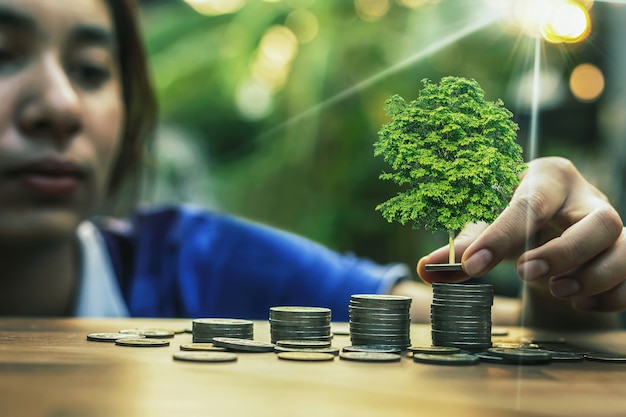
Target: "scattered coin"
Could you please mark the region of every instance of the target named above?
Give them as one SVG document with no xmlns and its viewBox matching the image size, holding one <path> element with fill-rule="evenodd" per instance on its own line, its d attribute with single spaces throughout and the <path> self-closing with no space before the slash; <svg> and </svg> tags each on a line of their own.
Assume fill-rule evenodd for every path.
<svg viewBox="0 0 626 417">
<path fill-rule="evenodd" d="M 274 352 L 274 344 L 266 342 L 249 339 L 236 338 L 222 337 L 213 337 L 213 345 L 216 346 L 226 348 L 231 350 L 251 352 Z"/>
<path fill-rule="evenodd" d="M 173 338 L 176 334 L 174 330 L 167 329 L 147 328 L 137 328 L 135 329 L 124 329 L 119 331 L 120 333 L 127 334 L 133 334 L 146 337 L 147 338 Z"/>
<path fill-rule="evenodd" d="M 280 340 L 276 341 L 276 345 L 284 347 L 299 348 L 325 348 L 330 347 L 331 343 L 330 341 L 308 340 Z"/>
<path fill-rule="evenodd" d="M 397 354 L 401 353 L 401 349 L 397 347 L 391 346 L 386 346 L 364 345 L 349 345 L 351 346 L 346 346 L 342 348 L 342 352 L 357 352 L 392 353 Z"/>
<path fill-rule="evenodd" d="M 412 346 L 407 349 L 414 353 L 420 353 L 442 355 L 446 355 L 458 353 L 460 352 L 460 348 L 456 347 L 446 346 Z"/>
<path fill-rule="evenodd" d="M 428 364 L 447 365 L 474 365 L 479 363 L 479 356 L 471 354 L 458 353 L 446 355 L 436 354 L 418 353 L 414 353 L 413 358 L 414 362 L 424 363 Z"/>
<path fill-rule="evenodd" d="M 209 363 L 228 362 L 232 362 L 237 360 L 237 355 L 231 352 L 221 352 L 181 351 L 173 354 L 173 359 L 181 361 L 202 362 Z"/>
<path fill-rule="evenodd" d="M 339 354 L 341 359 L 348 360 L 356 361 L 373 362 L 392 362 L 401 360 L 401 355 L 396 353 L 376 352 L 348 352 L 344 351 Z"/>
<path fill-rule="evenodd" d="M 602 353 L 588 353 L 584 355 L 585 359 L 593 361 L 610 362 L 618 362 L 622 363 L 626 362 L 626 354 Z"/>
<path fill-rule="evenodd" d="M 212 343 L 186 343 L 180 345 L 180 350 L 185 351 L 217 351 L 222 352 L 226 351 L 226 348 L 214 346 Z"/>
<path fill-rule="evenodd" d="M 585 360 L 585 356 L 581 354 L 564 352 L 549 351 L 551 356 L 552 361 L 557 362 L 577 362 Z"/>
<path fill-rule="evenodd" d="M 138 347 L 159 347 L 170 346 L 170 341 L 163 339 L 138 338 L 123 338 L 115 341 L 115 344 L 119 346 Z"/>
<path fill-rule="evenodd" d="M 92 333 L 87 335 L 87 340 L 91 341 L 104 342 L 110 342 L 112 343 L 119 339 L 123 339 L 124 338 L 129 339 L 134 338 L 141 337 L 135 334 L 111 333 Z"/>
<path fill-rule="evenodd" d="M 550 352 L 539 349 L 527 349 L 505 348 L 490 348 L 487 352 L 503 358 L 504 362 L 521 365 L 524 364 L 528 365 L 531 364 L 543 364 L 551 362 L 551 356 Z"/>
<path fill-rule="evenodd" d="M 335 355 L 335 356 L 339 354 L 339 349 L 334 347 L 318 348 L 295 348 L 279 346 L 275 346 L 273 351 L 277 353 L 284 352 L 295 352 L 318 353 L 327 353 Z"/>
<path fill-rule="evenodd" d="M 335 355 L 330 353 L 310 352 L 294 351 L 289 352 L 281 352 L 277 354 L 278 358 L 283 360 L 304 361 L 330 361 L 335 359 Z"/>
</svg>

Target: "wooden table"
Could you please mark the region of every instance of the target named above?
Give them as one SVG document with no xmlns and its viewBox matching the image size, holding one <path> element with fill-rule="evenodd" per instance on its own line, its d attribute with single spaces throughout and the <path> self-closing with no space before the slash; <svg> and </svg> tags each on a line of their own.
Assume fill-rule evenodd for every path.
<svg viewBox="0 0 626 417">
<path fill-rule="evenodd" d="M 420 364 L 407 357 L 396 363 L 364 363 L 341 360 L 314 363 L 279 360 L 273 353 L 240 353 L 237 362 L 218 364 L 186 363 L 171 359 L 181 343 L 191 342 L 191 334 L 178 334 L 167 348 L 132 348 L 87 341 L 86 334 L 140 327 L 191 327 L 191 320 L 121 319 L 0 319 L 0 417 L 164 416 L 171 417 L 218 416 L 272 417 L 331 416 L 379 417 L 396 416 L 499 416 L 626 416 L 626 365 L 593 362 L 553 363 L 548 365 L 520 366 L 481 363 L 475 366 L 456 367 Z M 626 332 L 565 335 L 568 341 L 606 351 L 626 354 Z M 430 344 L 429 326 L 413 325 L 411 338 L 414 344 Z M 255 339 L 269 340 L 269 323 L 255 322 Z M 349 336 L 336 336 L 332 345 L 339 347 L 349 344 Z M 531 332 L 513 327 L 509 339 Z"/>
</svg>

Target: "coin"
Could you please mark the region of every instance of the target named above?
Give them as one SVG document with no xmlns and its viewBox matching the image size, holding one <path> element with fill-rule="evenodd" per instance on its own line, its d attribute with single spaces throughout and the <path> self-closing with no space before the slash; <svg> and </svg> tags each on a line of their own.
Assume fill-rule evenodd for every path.
<svg viewBox="0 0 626 417">
<path fill-rule="evenodd" d="M 503 358 L 505 362 L 516 364 L 540 364 L 549 363 L 551 360 L 551 356 L 550 352 L 538 349 L 508 348 L 489 348 L 488 352 Z"/>
<path fill-rule="evenodd" d="M 406 350 L 416 353 L 436 354 L 443 355 L 458 353 L 460 352 L 460 348 L 456 347 L 440 346 L 411 346 Z"/>
<path fill-rule="evenodd" d="M 328 341 L 308 340 L 279 340 L 275 344 L 283 347 L 300 348 L 323 348 L 330 347 L 331 343 Z"/>
<path fill-rule="evenodd" d="M 283 360 L 304 361 L 330 361 L 335 359 L 335 355 L 331 353 L 312 352 L 294 351 L 289 352 L 281 352 L 277 354 L 278 358 Z"/>
<path fill-rule="evenodd" d="M 339 354 L 341 359 L 354 361 L 375 362 L 393 362 L 402 360 L 400 354 L 381 352 L 348 352 L 344 351 Z"/>
<path fill-rule="evenodd" d="M 141 337 L 135 334 L 110 333 L 92 333 L 87 335 L 87 340 L 91 341 L 104 342 L 115 342 L 116 340 L 125 338 L 129 339 Z"/>
<path fill-rule="evenodd" d="M 266 342 L 248 339 L 237 338 L 221 337 L 213 337 L 213 343 L 215 346 L 222 347 L 233 350 L 251 352 L 274 352 L 274 344 Z"/>
<path fill-rule="evenodd" d="M 278 346 L 274 346 L 274 353 L 287 352 L 295 352 L 318 353 L 327 353 L 335 355 L 339 355 L 339 349 L 334 347 L 316 348 L 297 348 Z"/>
<path fill-rule="evenodd" d="M 164 347 L 170 345 L 170 341 L 163 339 L 138 338 L 123 338 L 115 341 L 115 344 L 119 346 L 138 347 Z"/>
<path fill-rule="evenodd" d="M 212 363 L 225 362 L 232 362 L 237 360 L 237 355 L 231 352 L 199 352 L 183 351 L 172 354 L 174 360 L 184 361 Z"/>
<path fill-rule="evenodd" d="M 425 267 L 427 271 L 457 271 L 462 270 L 462 264 L 460 263 L 453 263 L 449 264 L 426 264 Z"/>
<path fill-rule="evenodd" d="M 226 348 L 214 346 L 212 343 L 186 343 L 180 345 L 180 350 L 185 351 L 222 351 L 220 352 L 226 351 Z"/>
<path fill-rule="evenodd" d="M 493 327 L 491 330 L 491 335 L 494 336 L 508 336 L 509 332 L 508 329 L 507 329 L 503 327 Z"/>
<path fill-rule="evenodd" d="M 175 335 L 175 331 L 167 329 L 147 328 L 137 328 L 135 329 L 124 329 L 119 331 L 120 333 L 127 334 L 133 334 L 143 336 L 147 338 L 173 338 Z"/>
<path fill-rule="evenodd" d="M 610 362 L 618 362 L 622 363 L 626 362 L 626 354 L 604 353 L 588 353 L 584 355 L 585 359 L 593 361 Z"/>
<path fill-rule="evenodd" d="M 446 355 L 435 354 L 419 353 L 414 353 L 413 358 L 414 362 L 443 365 L 474 365 L 479 363 L 479 357 L 473 354 L 457 353 Z"/>
<path fill-rule="evenodd" d="M 342 352 L 366 352 L 389 353 L 394 353 L 396 354 L 401 353 L 401 349 L 397 347 L 391 346 L 386 346 L 364 345 L 349 345 L 351 346 L 346 346 L 342 348 Z"/>
</svg>

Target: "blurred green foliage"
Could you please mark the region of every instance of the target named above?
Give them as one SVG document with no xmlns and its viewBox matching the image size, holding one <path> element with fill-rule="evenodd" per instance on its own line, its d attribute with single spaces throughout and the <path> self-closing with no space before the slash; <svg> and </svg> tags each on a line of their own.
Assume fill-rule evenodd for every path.
<svg viewBox="0 0 626 417">
<path fill-rule="evenodd" d="M 187 141 L 173 140 L 181 146 L 190 143 L 203 169 L 182 162 L 177 169 L 188 171 L 183 175 L 166 175 L 174 190 L 185 186 L 183 182 L 200 181 L 192 195 L 180 195 L 176 198 L 210 205 L 215 208 L 301 234 L 340 251 L 351 251 L 381 262 L 402 261 L 413 266 L 422 255 L 447 242 L 447 236 L 387 222 L 374 208 L 399 190 L 394 185 L 377 179 L 385 167 L 383 160 L 372 155 L 378 129 L 389 120 L 384 111 L 385 100 L 394 93 L 410 99 L 416 97 L 424 77 L 437 81 L 443 76 L 454 75 L 477 79 L 491 101 L 502 97 L 520 125 L 519 142 L 524 147 L 527 134 L 527 112 L 517 109 L 510 92 L 516 77 L 533 67 L 525 46 L 533 42 L 504 33 L 495 23 L 452 42 L 450 37 L 485 17 L 484 1 L 473 0 L 378 1 L 388 8 L 381 14 L 372 9 L 369 15 L 358 8 L 368 4 L 366 0 L 292 0 L 276 1 L 249 0 L 236 12 L 218 15 L 202 15 L 181 0 L 146 2 L 143 8 L 143 25 L 164 127 L 175 128 Z M 318 23 L 314 38 L 298 45 L 283 85 L 258 101 L 272 100 L 264 113 L 253 118 L 241 112 L 241 87 L 250 79 L 259 46 L 270 28 L 287 24 L 295 11 L 304 11 Z M 564 72 L 569 60 L 562 58 L 562 51 L 546 49 L 560 68 Z M 172 172 L 165 154 L 163 172 Z M 158 140 L 166 140 L 167 128 Z M 195 172 L 208 178 L 193 178 Z"/>
</svg>

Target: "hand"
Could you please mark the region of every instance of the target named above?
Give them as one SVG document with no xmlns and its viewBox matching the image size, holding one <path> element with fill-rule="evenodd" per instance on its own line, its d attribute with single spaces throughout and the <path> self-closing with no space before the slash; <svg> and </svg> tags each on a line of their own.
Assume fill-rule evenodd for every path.
<svg viewBox="0 0 626 417">
<path fill-rule="evenodd" d="M 420 260 L 417 268 L 419 276 L 426 282 L 458 282 L 484 274 L 506 258 L 516 260 L 518 275 L 528 283 L 532 293 L 549 294 L 553 298 L 565 300 L 577 311 L 626 311 L 626 239 L 621 218 L 603 193 L 590 184 L 567 159 L 552 157 L 536 159 L 530 163 L 509 205 L 492 225 L 478 224 L 468 225 L 455 240 L 455 247 L 462 256 L 463 271 L 453 273 L 426 271 L 425 264 L 447 262 L 448 247 L 441 248 Z"/>
</svg>

